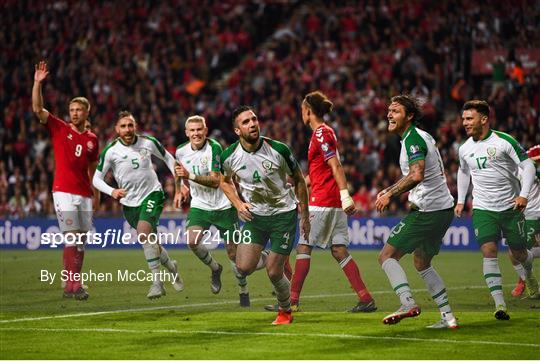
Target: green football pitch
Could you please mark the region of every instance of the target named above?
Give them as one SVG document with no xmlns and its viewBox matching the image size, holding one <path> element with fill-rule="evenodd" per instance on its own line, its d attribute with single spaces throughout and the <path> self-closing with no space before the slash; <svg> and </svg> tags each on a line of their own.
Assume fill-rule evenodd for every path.
<svg viewBox="0 0 540 361">
<path fill-rule="evenodd" d="M 377 252 L 357 251 L 353 252 L 364 279 L 376 300 L 378 311 L 368 314 L 352 314 L 347 312 L 357 301 L 341 270 L 328 252 L 316 251 L 312 259 L 311 270 L 303 290 L 300 312 L 296 313 L 293 325 L 277 326 L 270 325 L 276 314 L 262 310 L 264 305 L 275 302 L 271 292 L 271 284 L 262 270 L 248 278 L 252 303 L 250 309 L 241 309 L 238 305 L 237 287 L 224 251 L 217 251 L 213 254 L 224 267 L 222 292 L 217 295 L 210 294 L 209 270 L 188 251 L 169 249 L 169 255 L 178 260 L 186 289 L 178 294 L 169 284 L 166 296 L 154 301 L 146 299 L 149 282 L 89 282 L 90 299 L 82 302 L 62 298 L 59 280 L 51 285 L 40 281 L 40 270 L 60 271 L 61 251 L 0 251 L 0 358 L 5 359 L 350 359 L 536 359 L 540 356 L 540 300 L 514 299 L 509 293 L 517 277 L 505 254 L 499 256 L 505 285 L 504 290 L 511 317 L 510 321 L 494 320 L 492 301 L 483 279 L 481 253 L 443 252 L 435 260 L 434 265 L 445 281 L 451 304 L 461 327 L 455 330 L 431 330 L 424 327 L 438 321 L 439 315 L 419 275 L 413 270 L 411 255 L 401 260 L 423 314 L 391 326 L 382 324 L 381 318 L 398 308 L 398 301 L 377 261 Z M 146 270 L 142 250 L 88 250 L 86 255 L 84 271 L 116 273 L 118 269 Z"/>
</svg>

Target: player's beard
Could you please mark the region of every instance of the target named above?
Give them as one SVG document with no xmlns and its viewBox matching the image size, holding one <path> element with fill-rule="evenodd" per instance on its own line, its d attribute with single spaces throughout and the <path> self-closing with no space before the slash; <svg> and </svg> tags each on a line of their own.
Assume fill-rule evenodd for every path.
<svg viewBox="0 0 540 361">
<path fill-rule="evenodd" d="M 256 135 L 255 132 L 250 131 L 244 134 L 243 133 L 243 138 L 247 143 L 252 144 L 256 144 L 258 141 L 260 137 L 260 129 L 256 129 Z"/>
</svg>

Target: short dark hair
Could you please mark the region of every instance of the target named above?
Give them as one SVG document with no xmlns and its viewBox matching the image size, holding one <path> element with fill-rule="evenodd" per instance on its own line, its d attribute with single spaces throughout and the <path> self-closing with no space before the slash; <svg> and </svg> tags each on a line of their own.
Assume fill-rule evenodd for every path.
<svg viewBox="0 0 540 361">
<path fill-rule="evenodd" d="M 317 117 L 322 118 L 326 114 L 330 112 L 333 108 L 333 104 L 325 94 L 317 90 L 306 95 L 303 101 L 307 104 Z"/>
<path fill-rule="evenodd" d="M 249 106 L 245 105 L 241 105 L 234 109 L 232 113 L 232 123 L 235 128 L 236 124 L 236 119 L 238 116 L 240 114 L 246 111 L 253 111 L 253 109 Z"/>
<path fill-rule="evenodd" d="M 126 110 L 123 110 L 118 113 L 117 122 L 121 119 L 125 117 L 132 117 L 135 121 L 135 119 L 133 115 L 130 111 Z"/>
<path fill-rule="evenodd" d="M 413 114 L 412 122 L 418 122 L 422 117 L 422 111 L 417 99 L 412 96 L 408 94 L 401 94 L 391 98 L 391 103 L 395 102 L 401 105 L 405 108 L 405 115 L 407 116 Z"/>
<path fill-rule="evenodd" d="M 462 108 L 462 114 L 464 110 L 469 110 L 473 109 L 475 110 L 480 114 L 489 117 L 490 109 L 489 105 L 486 101 L 482 100 L 470 100 L 465 103 Z"/>
</svg>

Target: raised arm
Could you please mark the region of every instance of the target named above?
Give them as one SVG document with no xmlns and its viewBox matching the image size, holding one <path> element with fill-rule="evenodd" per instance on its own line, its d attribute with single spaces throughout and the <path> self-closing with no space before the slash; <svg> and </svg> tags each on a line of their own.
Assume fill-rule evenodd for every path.
<svg viewBox="0 0 540 361">
<path fill-rule="evenodd" d="M 46 124 L 49 113 L 43 106 L 42 85 L 42 81 L 44 81 L 48 74 L 47 65 L 45 61 L 40 61 L 35 67 L 34 81 L 32 91 L 32 107 L 33 111 L 37 116 L 42 124 Z"/>
<path fill-rule="evenodd" d="M 380 192 L 377 196 L 376 204 L 376 209 L 380 212 L 384 211 L 388 206 L 392 197 L 397 197 L 406 192 L 412 189 L 417 185 L 422 182 L 424 178 L 425 164 L 425 160 L 419 160 L 409 165 L 409 173 L 404 177 L 391 186 Z"/>
<path fill-rule="evenodd" d="M 176 176 L 193 181 L 204 186 L 205 186 L 217 189 L 220 185 L 221 179 L 221 173 L 212 171 L 207 175 L 203 176 L 194 174 L 189 172 L 181 163 L 177 163 L 175 167 L 175 172 Z"/>
</svg>

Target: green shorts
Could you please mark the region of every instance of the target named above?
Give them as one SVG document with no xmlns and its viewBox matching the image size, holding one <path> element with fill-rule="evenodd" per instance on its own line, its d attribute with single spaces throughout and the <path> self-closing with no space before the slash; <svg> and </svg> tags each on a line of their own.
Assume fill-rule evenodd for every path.
<svg viewBox="0 0 540 361">
<path fill-rule="evenodd" d="M 253 215 L 253 220 L 245 223 L 242 229 L 241 239 L 242 243 L 251 243 L 258 244 L 265 247 L 269 239 L 271 243 L 271 251 L 284 255 L 289 255 L 292 250 L 296 236 L 297 224 L 298 219 L 296 210 L 290 211 L 270 216 L 263 216 Z"/>
<path fill-rule="evenodd" d="M 505 237 L 509 248 L 516 250 L 521 250 L 526 248 L 525 221 L 523 213 L 510 209 L 500 212 L 485 210 L 473 209 L 473 222 L 476 239 L 480 246 L 488 242 L 497 242 L 501 239 L 501 235 Z"/>
<path fill-rule="evenodd" d="M 527 240 L 527 248 L 530 249 L 536 246 L 536 235 L 540 235 L 540 219 L 535 219 L 537 220 L 525 220 L 525 228 Z"/>
<path fill-rule="evenodd" d="M 233 236 L 239 237 L 240 232 L 234 232 L 239 230 L 239 223 L 236 209 L 233 207 L 223 210 L 209 211 L 196 208 L 191 208 L 188 214 L 185 228 L 198 226 L 205 230 L 209 229 L 213 225 L 218 229 L 219 235 L 226 243 L 233 241 Z"/>
<path fill-rule="evenodd" d="M 389 237 L 387 243 L 399 250 L 405 253 L 411 253 L 419 248 L 425 255 L 432 257 L 438 254 L 442 244 L 443 238 L 453 219 L 453 211 L 451 207 L 450 209 L 428 212 L 422 212 L 417 210 L 413 210 L 393 228 Z"/>
<path fill-rule="evenodd" d="M 156 191 L 149 194 L 138 207 L 133 207 L 123 206 L 123 211 L 125 219 L 127 220 L 131 227 L 136 228 L 139 221 L 146 221 L 151 224 L 154 232 L 156 231 L 159 223 L 159 218 L 163 209 L 164 205 L 165 196 L 163 191 Z"/>
</svg>

